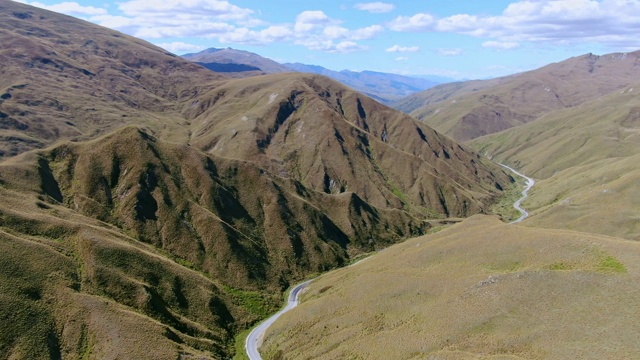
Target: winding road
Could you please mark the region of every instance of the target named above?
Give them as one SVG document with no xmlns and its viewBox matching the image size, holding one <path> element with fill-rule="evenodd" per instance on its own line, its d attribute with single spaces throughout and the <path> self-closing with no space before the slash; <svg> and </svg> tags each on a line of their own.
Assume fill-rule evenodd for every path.
<svg viewBox="0 0 640 360">
<path fill-rule="evenodd" d="M 294 287 L 290 292 L 286 306 L 281 310 L 263 322 L 251 331 L 247 337 L 245 343 L 245 350 L 250 360 L 263 360 L 258 350 L 262 342 L 266 331 L 281 315 L 289 311 L 298 305 L 298 298 L 300 291 L 306 287 L 312 280 L 308 280 Z M 519 223 L 528 217 L 529 213 L 520 206 L 522 202 L 528 197 L 528 192 L 535 183 L 533 179 L 526 176 L 506 165 L 499 164 L 508 169 L 519 176 L 525 178 L 527 182 L 525 188 L 522 192 L 522 197 L 517 200 L 514 204 L 514 208 L 521 212 L 522 215 L 517 219 L 509 224 Z M 367 259 L 365 258 L 351 265 L 355 265 Z"/>
<path fill-rule="evenodd" d="M 262 342 L 266 331 L 280 316 L 298 305 L 298 298 L 300 291 L 306 287 L 312 280 L 308 280 L 294 287 L 290 292 L 286 306 L 281 310 L 260 324 L 250 332 L 246 339 L 245 346 L 246 352 L 250 360 L 263 360 L 258 350 L 258 349 Z"/>
<path fill-rule="evenodd" d="M 533 179 L 526 176 L 512 168 L 503 164 L 499 164 L 508 169 L 519 176 L 525 178 L 527 182 L 525 188 L 522 192 L 522 197 L 517 200 L 514 204 L 515 209 L 521 212 L 521 216 L 517 219 L 509 223 L 511 224 L 518 223 L 522 221 L 528 217 L 529 213 L 520 206 L 522 202 L 528 197 L 528 192 L 535 183 Z"/>
</svg>

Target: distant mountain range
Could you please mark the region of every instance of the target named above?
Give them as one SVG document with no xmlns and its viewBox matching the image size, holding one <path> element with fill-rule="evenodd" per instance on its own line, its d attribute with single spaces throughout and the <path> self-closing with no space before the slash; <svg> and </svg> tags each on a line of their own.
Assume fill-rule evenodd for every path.
<svg viewBox="0 0 640 360">
<path fill-rule="evenodd" d="M 286 63 L 284 65 L 296 71 L 312 73 L 323 75 L 338 81 L 383 103 L 387 104 L 405 97 L 414 93 L 428 89 L 439 84 L 435 81 L 389 73 L 369 71 L 356 72 L 347 70 L 339 71 L 330 70 L 320 66 L 295 63 Z"/>
<path fill-rule="evenodd" d="M 429 77 L 412 77 L 389 73 L 369 71 L 356 72 L 348 70 L 336 71 L 315 65 L 309 65 L 298 63 L 289 63 L 281 64 L 251 52 L 228 48 L 224 49 L 211 48 L 200 52 L 182 55 L 185 59 L 195 62 L 211 70 L 222 73 L 231 77 L 244 77 L 276 73 L 293 72 L 291 71 L 317 74 L 329 77 L 371 97 L 380 102 L 388 105 L 407 96 L 430 88 L 444 82 L 453 80 L 447 78 L 435 76 Z"/>
<path fill-rule="evenodd" d="M 534 215 L 527 223 L 549 228 L 567 228 L 636 240 L 640 240 L 637 215 L 640 210 L 636 185 L 640 179 L 640 99 L 637 93 L 640 88 L 640 51 L 624 53 L 613 53 L 601 55 L 585 54 L 530 71 L 494 79 L 447 83 L 409 96 L 394 104 L 396 108 L 410 114 L 441 132 L 466 143 L 482 153 L 500 162 L 507 162 L 538 180 L 527 205 Z"/>
<path fill-rule="evenodd" d="M 292 72 L 291 69 L 272 60 L 251 52 L 229 48 L 220 49 L 218 48 L 211 48 L 197 53 L 186 54 L 182 56 L 183 58 L 197 63 L 213 71 L 220 72 L 232 77 L 243 77 L 276 73 Z"/>
<path fill-rule="evenodd" d="M 556 110 L 575 107 L 631 85 L 640 81 L 639 63 L 640 59 L 640 52 L 601 55 L 587 54 L 548 65 L 538 69 L 513 75 L 487 80 L 478 80 L 443 84 L 409 96 L 395 103 L 392 107 L 407 113 L 454 138 L 460 141 L 465 141 L 481 136 L 493 133 L 533 121 L 550 112 Z"/>
</svg>

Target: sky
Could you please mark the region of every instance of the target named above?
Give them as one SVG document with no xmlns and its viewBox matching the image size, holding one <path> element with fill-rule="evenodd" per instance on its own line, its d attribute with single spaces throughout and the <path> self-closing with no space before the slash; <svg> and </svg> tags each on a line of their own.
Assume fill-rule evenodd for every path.
<svg viewBox="0 0 640 360">
<path fill-rule="evenodd" d="M 73 16 L 141 38 L 179 55 L 196 52 L 209 48 L 232 48 L 254 52 L 279 62 L 296 62 L 321 66 L 334 70 L 377 71 L 416 76 L 435 75 L 458 79 L 482 79 L 506 75 L 533 69 L 587 53 L 602 54 L 640 50 L 640 0 L 539 0 L 519 1 L 497 0 L 403 0 L 389 1 L 335 0 L 313 1 L 281 0 L 83 0 L 78 2 L 54 0 L 18 0 L 24 3 Z"/>
</svg>

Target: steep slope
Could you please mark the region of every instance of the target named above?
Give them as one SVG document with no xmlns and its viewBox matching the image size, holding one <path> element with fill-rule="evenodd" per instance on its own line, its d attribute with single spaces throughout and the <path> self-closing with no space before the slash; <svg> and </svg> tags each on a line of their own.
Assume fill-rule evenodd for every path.
<svg viewBox="0 0 640 360">
<path fill-rule="evenodd" d="M 443 85 L 411 96 L 394 106 L 407 112 L 440 131 L 460 141 L 466 141 L 481 136 L 493 133 L 530 122 L 551 111 L 566 108 L 570 108 L 596 99 L 611 92 L 622 89 L 639 81 L 640 52 L 617 53 L 600 56 L 589 54 L 569 59 L 559 63 L 551 64 L 536 70 L 497 79 Z"/>
<path fill-rule="evenodd" d="M 251 52 L 228 48 L 224 49 L 210 48 L 197 53 L 186 54 L 181 57 L 197 63 L 213 71 L 222 72 L 231 77 L 244 77 L 265 74 L 291 72 L 291 69 L 272 60 Z"/>
<path fill-rule="evenodd" d="M 124 125 L 135 123 L 173 140 L 184 142 L 188 139 L 188 122 L 180 114 L 182 104 L 223 77 L 169 53 L 141 40 L 62 15 L 10 1 L 1 1 L 0 6 L 0 137 L 0 158 L 12 156 L 30 149 L 43 147 L 61 139 L 84 140 L 104 134 Z"/>
<path fill-rule="evenodd" d="M 463 217 L 484 210 L 486 205 L 512 181 L 501 169 L 489 164 L 478 155 L 400 112 L 390 109 L 327 78 L 308 74 L 283 74 L 231 81 L 204 94 L 188 111 L 185 116 L 194 120 L 190 144 L 209 153 L 224 157 L 249 160 L 280 176 L 295 179 L 311 189 L 335 194 L 353 191 L 375 207 L 403 209 L 421 218 L 445 217 Z"/>
<path fill-rule="evenodd" d="M 261 350 L 265 358 L 314 359 L 358 358 L 375 359 L 401 358 L 478 359 L 563 359 L 638 358 L 640 325 L 636 320 L 634 303 L 640 300 L 638 284 L 640 277 L 640 243 L 570 231 L 537 229 L 504 224 L 494 218 L 478 215 L 435 234 L 413 239 L 385 250 L 357 265 L 327 274 L 311 283 L 299 306 L 284 315 L 268 330 Z"/>
<path fill-rule="evenodd" d="M 19 358 L 103 358 L 112 353 L 114 358 L 228 358 L 233 355 L 233 337 L 277 307 L 281 292 L 295 280 L 342 265 L 355 255 L 375 250 L 428 230 L 432 219 L 457 218 L 485 211 L 513 179 L 497 166 L 427 126 L 324 77 L 306 74 L 281 74 L 230 80 L 139 40 L 79 20 L 5 0 L 0 3 L 0 90 L 0 114 L 3 158 L 0 162 L 0 233 L 5 251 L 0 257 L 3 296 L 0 353 Z"/>
<path fill-rule="evenodd" d="M 409 95 L 435 86 L 437 82 L 421 78 L 416 78 L 404 76 L 396 74 L 368 71 L 357 72 L 346 70 L 338 72 L 319 66 L 296 63 L 288 63 L 284 65 L 296 71 L 318 74 L 329 77 L 339 82 L 373 98 L 380 102 L 388 105 L 397 100 Z"/>
<path fill-rule="evenodd" d="M 408 235 L 425 232 L 429 225 L 402 212 L 375 208 L 351 192 L 337 196 L 315 192 L 296 182 L 280 178 L 247 162 L 208 157 L 188 146 L 162 142 L 135 128 L 127 128 L 88 143 L 71 143 L 9 159 L 0 165 L 1 202 L 0 211 L 0 234 L 9 252 L 0 257 L 3 286 L 24 282 L 18 289 L 3 293 L 7 302 L 2 310 L 3 319 L 16 318 L 17 324 L 0 323 L 7 340 L 3 353 L 26 357 L 47 350 L 36 342 L 50 335 L 56 342 L 56 351 L 80 355 L 85 350 L 95 355 L 117 353 L 126 358 L 139 357 L 142 338 L 167 352 L 161 358 L 175 358 L 176 351 L 199 352 L 218 358 L 228 358 L 233 352 L 233 336 L 276 308 L 285 287 L 309 273 L 323 271 L 344 264 L 351 255 L 388 245 Z M 31 309 L 39 315 L 9 315 L 19 307 Z M 42 327 L 34 327 L 28 316 L 43 317 Z M 131 338 L 114 351 L 113 338 Z M 115 322 L 107 334 L 100 329 L 109 318 Z M 89 342 L 90 350 L 72 347 L 79 341 Z M 18 256 L 23 256 L 24 265 L 15 266 Z M 40 265 L 39 254 L 51 258 Z M 78 323 L 67 324 L 77 316 L 81 317 Z M 108 306 L 91 305 L 106 300 Z M 124 315 L 131 312 L 137 314 L 132 318 Z M 12 279 L 17 270 L 22 275 Z"/>
<path fill-rule="evenodd" d="M 640 240 L 640 230 L 637 226 L 639 208 L 637 189 L 633 184 L 639 181 L 640 129 L 640 101 L 636 93 L 637 85 L 620 90 L 594 101 L 572 108 L 552 112 L 531 123 L 489 136 L 475 139 L 472 143 L 477 149 L 499 161 L 507 161 L 532 176 L 541 180 L 533 190 L 526 206 L 534 211 L 535 216 L 526 223 L 544 226 L 585 230 Z"/>
<path fill-rule="evenodd" d="M 86 216 L 53 201 L 37 191 L 24 192 L 27 177 L 39 177 L 37 168 L 23 165 L 17 167 L 2 165 L 0 171 L 3 185 L 0 189 L 0 291 L 0 352 L 3 358 L 42 359 L 101 359 L 110 358 L 169 359 L 184 358 L 215 359 L 228 358 L 233 351 L 234 334 L 278 306 L 279 298 L 249 293 L 226 286 L 178 263 L 163 251 L 136 240 L 125 230 Z M 23 180 L 17 187 L 10 183 L 10 178 Z"/>
<path fill-rule="evenodd" d="M 309 75 L 274 75 L 256 79 L 225 81 L 213 73 L 143 42 L 94 25 L 17 3 L 3 3 L 3 60 L 3 92 L 1 103 L 5 157 L 67 139 L 78 141 L 92 138 L 126 125 L 140 126 L 149 134 L 170 142 L 187 143 L 207 152 L 216 147 L 217 155 L 251 161 L 277 174 L 290 177 L 315 190 L 352 191 L 376 207 L 410 210 L 421 217 L 466 216 L 483 210 L 509 181 L 507 176 L 464 148 L 411 119 L 323 78 Z M 302 123 L 313 130 L 301 131 Z M 370 177 L 374 180 L 362 183 L 361 179 Z M 300 137 L 286 135 L 300 131 Z M 76 27 L 82 36 L 73 35 Z"/>
</svg>

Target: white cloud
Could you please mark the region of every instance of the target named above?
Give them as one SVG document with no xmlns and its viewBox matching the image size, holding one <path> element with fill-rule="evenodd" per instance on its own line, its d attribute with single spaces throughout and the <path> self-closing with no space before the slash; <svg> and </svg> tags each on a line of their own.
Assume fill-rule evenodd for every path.
<svg viewBox="0 0 640 360">
<path fill-rule="evenodd" d="M 350 41 L 345 41 L 338 43 L 335 47 L 335 49 L 332 49 L 328 52 L 341 53 L 348 53 L 366 50 L 368 48 L 358 45 L 357 43 Z"/>
<path fill-rule="evenodd" d="M 126 16 L 150 17 L 173 18 L 182 16 L 187 17 L 200 17 L 215 18 L 227 20 L 248 18 L 253 14 L 253 10 L 249 9 L 241 8 L 226 1 L 216 0 L 130 0 L 118 3 L 118 7 Z"/>
<path fill-rule="evenodd" d="M 405 61 L 410 59 L 407 57 L 398 57 L 394 59 L 397 61 Z"/>
<path fill-rule="evenodd" d="M 294 30 L 298 33 L 305 33 L 313 31 L 315 29 L 321 28 L 332 23 L 331 19 L 322 11 L 316 10 L 312 11 L 304 11 L 298 15 L 297 15 L 295 23 Z"/>
<path fill-rule="evenodd" d="M 285 26 L 270 26 L 268 28 L 256 31 L 245 28 L 237 28 L 232 31 L 221 34 L 217 37 L 221 43 L 234 43 L 254 45 L 263 45 L 279 41 L 283 41 L 290 40 L 293 34 L 290 28 Z"/>
<path fill-rule="evenodd" d="M 323 34 L 329 38 L 330 39 L 346 38 L 349 34 L 349 29 L 339 26 L 332 25 L 332 26 L 325 27 L 323 30 Z"/>
<path fill-rule="evenodd" d="M 296 17 L 296 23 L 320 24 L 325 24 L 330 22 L 330 19 L 323 11 L 317 10 L 313 11 L 304 11 Z"/>
<path fill-rule="evenodd" d="M 443 32 L 464 34 L 488 39 L 486 47 L 499 48 L 515 48 L 515 43 L 530 42 L 538 42 L 562 44 L 591 43 L 598 43 L 614 47 L 640 47 L 640 39 L 637 35 L 640 30 L 640 0 L 524 0 L 513 2 L 506 7 L 501 14 L 491 16 L 475 14 L 458 14 L 438 19 L 427 13 L 419 13 L 409 17 L 405 16 L 398 17 L 389 24 L 390 29 L 396 31 L 427 32 Z"/>
<path fill-rule="evenodd" d="M 170 24 L 166 23 L 159 26 L 147 25 L 139 26 L 134 32 L 134 36 L 150 39 L 171 38 L 201 37 L 206 38 L 210 38 L 220 36 L 238 30 L 233 26 L 226 23 L 211 22 L 209 23 L 199 23 L 191 25 L 187 25 L 179 23 Z"/>
<path fill-rule="evenodd" d="M 350 53 L 362 51 L 367 50 L 367 47 L 362 46 L 352 41 L 343 41 L 336 44 L 332 41 L 328 40 L 303 39 L 296 41 L 296 44 L 304 46 L 311 50 L 315 50 L 330 53 Z"/>
<path fill-rule="evenodd" d="M 421 49 L 417 46 L 403 47 L 404 46 L 395 45 L 391 47 L 386 49 L 385 51 L 388 52 L 417 52 Z"/>
<path fill-rule="evenodd" d="M 491 41 L 487 41 L 482 43 L 482 47 L 506 50 L 514 49 L 518 47 L 519 47 L 519 43 L 515 42 L 509 42 Z"/>
<path fill-rule="evenodd" d="M 367 40 L 373 38 L 378 34 L 384 31 L 383 27 L 379 25 L 372 25 L 367 27 L 356 29 L 349 29 L 340 25 L 341 21 L 331 18 L 321 11 L 316 10 L 314 11 L 305 11 L 299 14 L 296 18 L 291 37 L 295 39 L 295 44 L 304 46 L 311 50 L 333 53 L 348 53 L 366 50 L 367 47 L 359 45 L 356 41 Z"/>
<path fill-rule="evenodd" d="M 438 54 L 442 56 L 459 56 L 463 54 L 463 50 L 459 48 L 455 48 L 451 49 L 438 49 Z"/>
<path fill-rule="evenodd" d="M 91 6 L 85 6 L 81 5 L 76 2 L 63 2 L 58 4 L 50 5 L 46 5 L 40 2 L 36 2 L 20 1 L 26 4 L 37 7 L 52 11 L 70 15 L 74 16 L 91 15 L 103 15 L 108 13 L 105 9 Z"/>
<path fill-rule="evenodd" d="M 190 44 L 182 42 L 173 42 L 169 43 L 159 43 L 155 45 L 161 47 L 170 52 L 176 54 L 183 54 L 193 52 L 198 52 L 204 50 L 206 47 L 203 46 Z"/>
<path fill-rule="evenodd" d="M 371 2 L 367 3 L 358 3 L 354 5 L 354 8 L 372 13 L 386 13 L 392 11 L 395 7 L 393 4 L 380 2 Z"/>
<path fill-rule="evenodd" d="M 366 40 L 374 38 L 375 36 L 384 31 L 383 27 L 379 25 L 373 25 L 371 26 L 354 30 L 350 33 L 349 38 L 352 40 Z"/>
<path fill-rule="evenodd" d="M 270 24 L 258 19 L 256 11 L 238 6 L 227 0 L 123 0 L 117 4 L 117 8 L 102 8 L 80 5 L 75 2 L 64 2 L 52 5 L 45 5 L 39 2 L 30 3 L 33 5 L 81 17 L 97 24 L 148 40 L 170 38 L 172 42 L 164 42 L 158 40 L 167 50 L 175 52 L 194 51 L 198 49 L 188 47 L 193 38 L 204 39 L 217 39 L 220 43 L 235 44 L 267 45 L 276 42 L 292 42 L 310 49 L 333 53 L 346 53 L 366 50 L 367 46 L 357 43 L 374 38 L 385 30 L 383 26 L 377 24 L 358 28 L 352 28 L 342 25 L 342 21 L 330 17 L 321 10 L 311 10 L 300 12 L 290 23 Z M 379 3 L 366 3 L 370 5 Z M 25 2 L 29 0 L 18 0 Z"/>
<path fill-rule="evenodd" d="M 479 18 L 475 16 L 464 14 L 459 14 L 451 16 L 439 20 L 437 23 L 436 29 L 441 32 L 470 32 L 479 30 L 481 25 Z"/>
<path fill-rule="evenodd" d="M 410 17 L 400 16 L 395 19 L 389 24 L 389 28 L 395 31 L 399 31 L 403 32 L 408 31 L 415 31 L 415 32 L 432 30 L 434 23 L 435 25 L 436 19 L 432 15 L 424 13 L 419 13 L 415 15 Z"/>
</svg>

